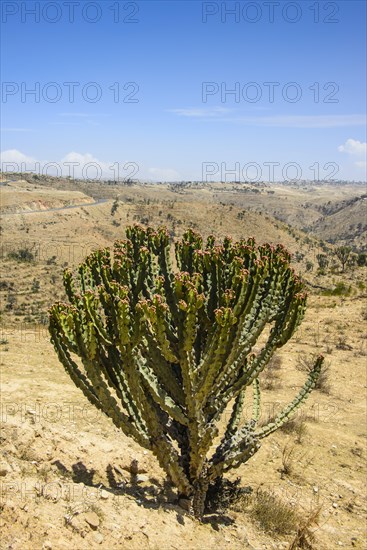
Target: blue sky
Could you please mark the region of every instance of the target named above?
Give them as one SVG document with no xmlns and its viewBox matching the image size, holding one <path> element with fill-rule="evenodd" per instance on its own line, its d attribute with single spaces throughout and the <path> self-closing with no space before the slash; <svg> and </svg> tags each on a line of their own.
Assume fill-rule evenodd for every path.
<svg viewBox="0 0 367 550">
<path fill-rule="evenodd" d="M 366 168 L 365 97 L 366 3 L 362 1 L 314 2 L 265 2 L 142 1 L 58 2 L 2 1 L 2 125 L 1 137 L 2 167 L 11 162 L 43 170 L 45 163 L 58 163 L 65 173 L 74 161 L 74 174 L 79 176 L 83 167 L 90 162 L 86 175 L 92 178 L 97 171 L 92 163 L 98 163 L 103 176 L 112 178 L 118 164 L 120 175 L 157 180 L 247 179 L 280 180 L 285 176 L 312 179 L 316 176 L 363 180 Z M 269 163 L 275 163 L 271 177 Z"/>
</svg>

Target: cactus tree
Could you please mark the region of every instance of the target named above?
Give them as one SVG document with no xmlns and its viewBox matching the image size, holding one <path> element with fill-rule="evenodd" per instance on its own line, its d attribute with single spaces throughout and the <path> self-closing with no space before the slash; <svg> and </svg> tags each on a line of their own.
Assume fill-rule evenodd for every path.
<svg viewBox="0 0 367 550">
<path fill-rule="evenodd" d="M 224 473 L 248 460 L 259 449 L 261 440 L 279 428 L 306 398 L 315 385 L 323 360 L 319 357 L 305 384 L 293 401 L 266 426 L 258 427 L 260 408 L 260 391 L 259 376 L 276 350 L 287 342 L 299 324 L 304 314 L 306 298 L 302 282 L 290 267 L 290 256 L 283 246 L 255 245 L 253 238 L 234 242 L 228 237 L 218 246 L 211 235 L 204 244 L 202 237 L 190 229 L 175 245 L 175 262 L 170 260 L 170 239 L 165 228 L 153 229 L 134 226 L 126 228 L 126 240 L 115 242 L 113 250 L 105 249 L 94 252 L 80 265 L 76 276 L 67 269 L 64 273 L 64 285 L 70 304 L 58 302 L 51 307 L 49 331 L 58 356 L 68 374 L 92 404 L 105 413 L 125 434 L 152 451 L 182 497 L 190 499 L 195 517 L 202 517 L 208 487 L 221 479 Z M 252 385 L 253 418 L 243 419 L 245 392 Z M 262 336 L 260 350 L 255 347 Z"/>
</svg>

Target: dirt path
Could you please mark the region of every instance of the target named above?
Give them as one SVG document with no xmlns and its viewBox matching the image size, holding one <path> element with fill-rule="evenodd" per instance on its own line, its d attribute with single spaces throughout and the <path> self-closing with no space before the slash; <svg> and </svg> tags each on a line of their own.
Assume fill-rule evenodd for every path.
<svg viewBox="0 0 367 550">
<path fill-rule="evenodd" d="M 59 211 L 76 208 L 85 207 L 95 206 L 103 203 L 108 202 L 109 199 L 99 199 L 91 203 L 84 203 L 73 205 L 66 206 L 62 207 L 51 208 L 42 210 L 38 209 L 32 210 L 13 213 L 2 213 L 1 216 L 7 216 L 22 215 L 36 213 L 43 213 L 55 211 Z"/>
</svg>

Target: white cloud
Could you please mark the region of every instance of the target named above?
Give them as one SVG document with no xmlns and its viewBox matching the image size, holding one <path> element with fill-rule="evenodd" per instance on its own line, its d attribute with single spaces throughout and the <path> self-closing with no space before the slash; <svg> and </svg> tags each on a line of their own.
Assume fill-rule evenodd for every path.
<svg viewBox="0 0 367 550">
<path fill-rule="evenodd" d="M 77 152 L 70 152 L 61 159 L 53 160 L 40 160 L 26 155 L 15 149 L 2 151 L 0 155 L 1 171 L 32 172 L 42 174 L 61 176 L 71 176 L 77 178 L 95 179 L 114 178 L 117 170 L 115 165 L 115 171 L 111 168 L 112 163 L 101 161 L 89 153 L 82 154 Z M 125 175 L 121 167 L 121 174 L 122 179 Z M 120 163 L 122 167 L 124 163 Z"/>
<path fill-rule="evenodd" d="M 17 150 L 14 149 L 5 151 L 0 154 L 1 170 L 4 172 L 8 171 L 23 172 L 31 172 L 53 176 L 70 176 L 74 178 L 91 179 L 124 179 L 128 177 L 133 178 L 145 178 L 157 181 L 174 181 L 182 179 L 181 175 L 175 170 L 171 168 L 152 167 L 147 169 L 143 176 L 141 169 L 136 163 L 124 161 L 120 162 L 106 162 L 101 160 L 89 153 L 82 153 L 74 151 L 70 152 L 60 159 L 52 160 L 41 160 L 28 156 Z"/>
<path fill-rule="evenodd" d="M 339 146 L 338 149 L 339 152 L 343 152 L 352 155 L 357 155 L 359 156 L 366 155 L 367 151 L 367 143 L 365 142 L 360 142 L 359 140 L 355 140 L 351 138 L 348 138 L 344 144 Z"/>
<path fill-rule="evenodd" d="M 82 154 L 75 152 L 70 152 L 60 160 L 63 168 L 63 174 L 67 173 L 69 175 L 76 177 L 80 177 L 94 179 L 113 177 L 110 167 L 112 163 L 107 163 L 98 159 L 89 153 Z"/>
<path fill-rule="evenodd" d="M 179 180 L 180 178 L 180 174 L 176 171 L 174 169 L 168 168 L 159 168 L 153 167 L 148 169 L 148 172 L 151 177 L 158 181 L 172 181 Z"/>
<path fill-rule="evenodd" d="M 0 153 L 0 161 L 2 165 L 5 163 L 12 163 L 19 164 L 19 165 L 23 163 L 28 164 L 32 163 L 34 165 L 37 161 L 33 158 L 26 155 L 15 149 L 9 149 L 11 150 L 7 150 Z"/>
<path fill-rule="evenodd" d="M 367 143 L 363 142 L 349 138 L 346 142 L 338 147 L 338 152 L 345 153 L 351 156 L 352 158 L 359 157 L 366 159 L 367 149 Z M 366 170 L 367 164 L 366 160 L 358 160 L 353 163 L 358 169 Z"/>
</svg>

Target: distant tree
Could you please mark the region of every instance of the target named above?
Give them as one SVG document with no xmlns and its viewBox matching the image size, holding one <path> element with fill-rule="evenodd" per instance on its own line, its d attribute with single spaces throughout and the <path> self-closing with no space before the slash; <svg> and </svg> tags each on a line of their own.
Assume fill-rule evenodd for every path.
<svg viewBox="0 0 367 550">
<path fill-rule="evenodd" d="M 352 250 L 351 247 L 347 246 L 341 246 L 337 248 L 336 247 L 335 253 L 342 266 L 342 272 L 344 272 L 350 258 Z"/>
<path fill-rule="evenodd" d="M 301 262 L 304 258 L 305 255 L 302 252 L 298 251 L 296 252 L 294 257 L 295 257 L 296 262 Z"/>
<path fill-rule="evenodd" d="M 35 278 L 34 277 L 32 284 L 32 292 L 35 293 L 39 292 L 40 288 L 40 281 Z"/>
<path fill-rule="evenodd" d="M 363 253 L 358 253 L 357 261 L 357 265 L 360 267 L 366 266 L 367 264 L 367 253 L 365 252 L 361 252 Z"/>
<path fill-rule="evenodd" d="M 324 272 L 324 271 L 327 267 L 329 263 L 329 261 L 326 255 L 324 254 L 317 254 L 316 258 L 319 266 L 320 270 Z"/>
<path fill-rule="evenodd" d="M 116 198 L 111 208 L 111 216 L 114 216 L 115 212 L 116 212 L 119 205 L 119 200 L 120 199 Z"/>
</svg>

